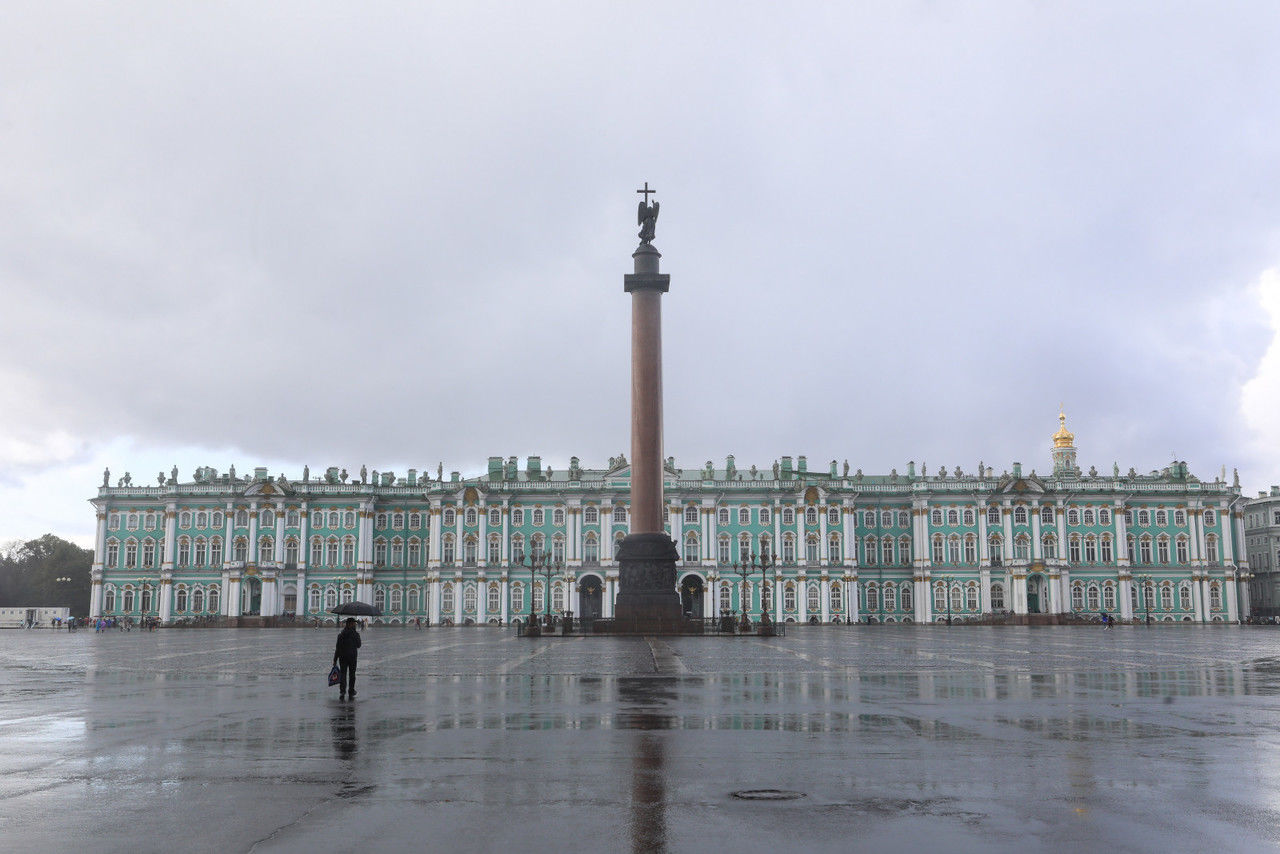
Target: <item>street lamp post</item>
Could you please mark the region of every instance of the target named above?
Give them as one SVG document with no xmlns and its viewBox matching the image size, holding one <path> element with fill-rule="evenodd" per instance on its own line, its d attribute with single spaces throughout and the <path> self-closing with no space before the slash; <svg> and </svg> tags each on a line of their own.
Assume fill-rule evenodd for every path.
<svg viewBox="0 0 1280 854">
<path fill-rule="evenodd" d="M 138 598 L 139 618 L 139 626 L 140 630 L 144 628 L 146 613 L 145 605 L 146 585 L 147 579 L 143 577 L 138 578 L 139 590 Z"/>
<path fill-rule="evenodd" d="M 1141 583 L 1142 599 L 1145 612 L 1145 622 L 1147 626 L 1151 626 L 1150 603 L 1150 596 L 1148 586 L 1153 580 L 1151 575 L 1146 574 L 1136 576 Z"/>
<path fill-rule="evenodd" d="M 740 597 L 741 615 L 740 626 L 744 629 L 749 629 L 750 623 L 748 612 L 748 602 L 749 592 L 746 581 L 753 570 L 752 561 L 753 555 L 749 557 L 743 557 L 740 562 L 731 565 L 730 570 L 739 576 L 741 580 Z"/>
<path fill-rule="evenodd" d="M 534 549 L 529 555 L 527 561 L 514 561 L 515 565 L 527 567 L 531 574 L 531 594 L 539 574 L 545 578 L 544 595 L 545 622 L 549 625 L 551 621 L 550 602 L 551 593 L 550 582 L 553 575 L 564 570 L 563 562 L 557 562 L 551 559 L 549 553 L 541 549 Z M 538 636 L 541 632 L 531 597 L 529 635 Z"/>
</svg>

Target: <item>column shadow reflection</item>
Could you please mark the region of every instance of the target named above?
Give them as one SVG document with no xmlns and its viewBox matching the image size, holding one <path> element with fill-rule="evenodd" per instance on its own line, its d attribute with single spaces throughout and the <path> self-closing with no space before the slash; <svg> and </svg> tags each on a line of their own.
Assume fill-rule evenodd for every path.
<svg viewBox="0 0 1280 854">
<path fill-rule="evenodd" d="M 675 697 L 676 680 L 656 678 L 622 678 L 617 682 L 620 707 L 618 718 L 619 728 L 631 730 L 631 771 L 630 810 L 628 826 L 632 852 L 661 852 L 667 850 L 666 797 L 667 779 L 665 744 L 659 732 L 673 728 L 675 722 L 665 705 Z"/>
</svg>

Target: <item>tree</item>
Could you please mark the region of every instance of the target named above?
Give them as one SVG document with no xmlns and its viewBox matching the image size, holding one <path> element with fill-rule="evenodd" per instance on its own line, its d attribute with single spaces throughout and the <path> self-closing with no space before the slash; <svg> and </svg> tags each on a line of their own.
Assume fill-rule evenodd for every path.
<svg viewBox="0 0 1280 854">
<path fill-rule="evenodd" d="M 0 607 L 70 607 L 72 615 L 87 616 L 91 587 L 90 573 L 93 552 L 49 533 L 42 537 L 25 542 L 14 542 L 0 546 Z"/>
</svg>

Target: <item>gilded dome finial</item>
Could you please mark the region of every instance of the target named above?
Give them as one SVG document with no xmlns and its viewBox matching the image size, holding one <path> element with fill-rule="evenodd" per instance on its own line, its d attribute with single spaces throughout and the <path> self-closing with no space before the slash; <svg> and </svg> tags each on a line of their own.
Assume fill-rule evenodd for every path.
<svg viewBox="0 0 1280 854">
<path fill-rule="evenodd" d="M 1059 448 L 1072 447 L 1074 440 L 1074 434 L 1069 431 L 1066 426 L 1064 410 L 1060 403 L 1060 411 L 1059 415 L 1060 427 L 1052 436 L 1055 448 Z"/>
</svg>

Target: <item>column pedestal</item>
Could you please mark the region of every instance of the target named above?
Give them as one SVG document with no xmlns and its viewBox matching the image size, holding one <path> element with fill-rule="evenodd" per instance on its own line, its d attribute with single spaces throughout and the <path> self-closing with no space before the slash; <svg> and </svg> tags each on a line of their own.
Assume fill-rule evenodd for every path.
<svg viewBox="0 0 1280 854">
<path fill-rule="evenodd" d="M 633 533 L 624 538 L 618 549 L 619 587 L 614 610 L 615 631 L 624 632 L 665 633 L 678 632 L 683 622 L 680 597 L 676 589 L 676 565 L 678 555 L 675 543 L 664 533 Z"/>
</svg>

